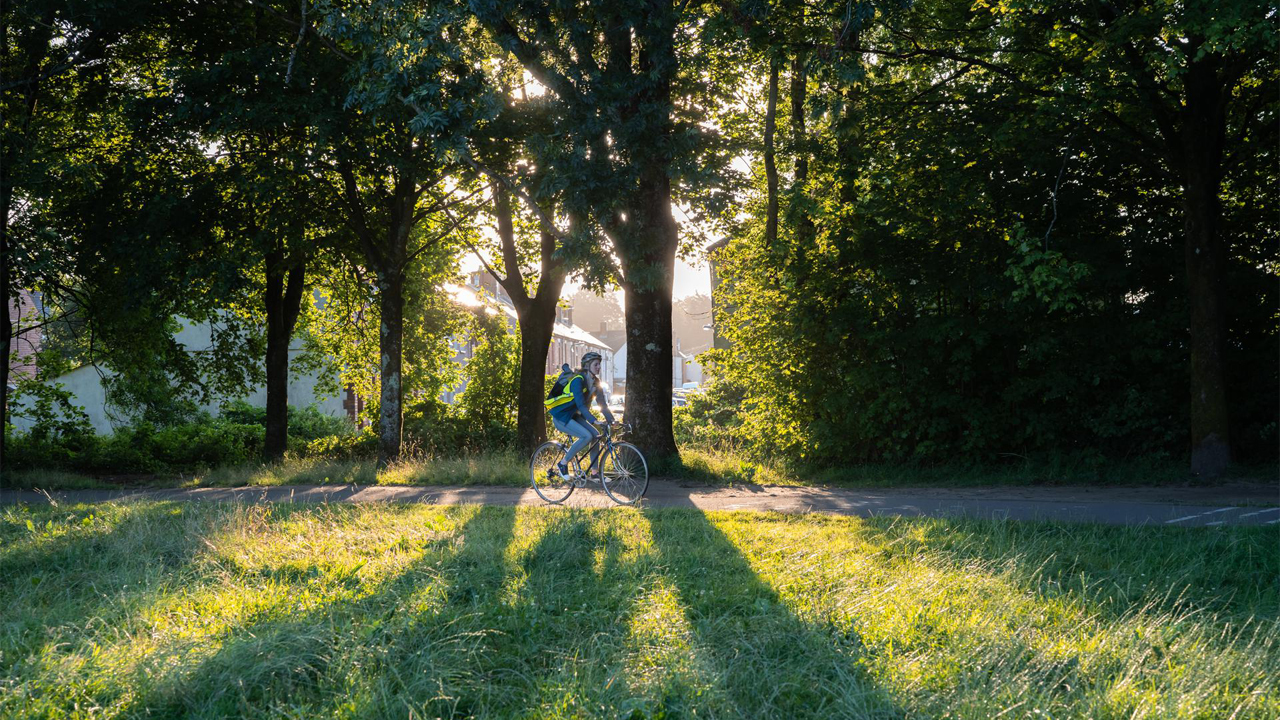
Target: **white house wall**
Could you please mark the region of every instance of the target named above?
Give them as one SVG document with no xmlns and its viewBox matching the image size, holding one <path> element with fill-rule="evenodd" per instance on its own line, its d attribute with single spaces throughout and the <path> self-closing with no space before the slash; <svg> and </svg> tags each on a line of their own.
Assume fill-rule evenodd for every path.
<svg viewBox="0 0 1280 720">
<path fill-rule="evenodd" d="M 103 375 L 110 376 L 111 371 L 91 366 L 83 366 L 52 380 L 50 384 L 61 384 L 71 395 L 71 402 L 86 413 L 95 432 L 99 434 L 112 434 L 118 425 L 127 425 L 129 421 L 127 414 L 116 411 L 122 418 L 118 421 L 112 418 L 107 409 Z M 323 399 L 318 374 L 304 373 L 290 369 L 288 391 L 289 406 L 300 407 L 315 405 L 324 415 L 345 416 L 341 393 Z M 207 325 L 187 324 L 175 335 L 175 339 L 192 351 L 207 351 L 211 346 L 211 330 Z M 30 430 L 34 422 L 22 414 L 29 407 L 20 397 L 11 402 L 11 423 L 20 431 Z M 238 399 L 257 407 L 266 407 L 266 385 L 252 387 L 248 394 Z M 215 415 L 219 410 L 222 403 L 208 403 L 201 408 Z M 291 348 L 289 352 L 291 368 L 295 357 L 301 353 L 301 348 Z"/>
</svg>

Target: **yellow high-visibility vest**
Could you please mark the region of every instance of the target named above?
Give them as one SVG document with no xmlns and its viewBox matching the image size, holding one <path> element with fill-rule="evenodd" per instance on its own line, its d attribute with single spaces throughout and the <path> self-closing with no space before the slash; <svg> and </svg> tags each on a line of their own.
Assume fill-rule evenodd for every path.
<svg viewBox="0 0 1280 720">
<path fill-rule="evenodd" d="M 582 380 L 585 384 L 585 380 L 580 373 L 575 373 L 563 386 L 562 394 L 549 397 L 544 404 L 548 411 L 575 401 L 572 391 L 572 385 L 575 380 Z"/>
</svg>

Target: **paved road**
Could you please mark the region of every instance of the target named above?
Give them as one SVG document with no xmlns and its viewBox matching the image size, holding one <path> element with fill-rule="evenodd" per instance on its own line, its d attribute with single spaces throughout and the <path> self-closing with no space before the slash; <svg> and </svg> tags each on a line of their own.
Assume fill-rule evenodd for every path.
<svg viewBox="0 0 1280 720">
<path fill-rule="evenodd" d="M 706 510 L 768 510 L 792 513 L 816 512 L 836 515 L 969 516 L 1114 524 L 1154 524 L 1175 526 L 1280 525 L 1280 487 L 1261 484 L 1196 488 L 1103 488 L 1003 487 L 997 488 L 860 490 L 756 486 L 713 488 L 654 479 L 644 502 L 649 507 L 688 507 Z M 436 504 L 545 505 L 531 489 L 506 487 L 296 486 L 139 490 L 98 490 L 54 492 L 0 491 L 0 502 L 37 504 L 145 500 L 272 502 L 405 502 Z M 565 505 L 576 507 L 607 507 L 613 505 L 597 487 L 577 490 Z"/>
</svg>

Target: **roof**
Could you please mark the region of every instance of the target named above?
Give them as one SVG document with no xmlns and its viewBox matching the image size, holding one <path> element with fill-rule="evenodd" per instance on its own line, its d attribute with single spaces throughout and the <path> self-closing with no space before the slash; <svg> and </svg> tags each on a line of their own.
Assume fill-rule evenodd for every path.
<svg viewBox="0 0 1280 720">
<path fill-rule="evenodd" d="M 468 308 L 489 307 L 496 307 L 505 313 L 509 321 L 513 324 L 518 324 L 518 316 L 512 306 L 505 302 L 483 297 L 469 286 L 448 284 L 446 289 L 458 304 Z M 566 325 L 556 321 L 553 325 L 553 336 L 586 344 L 613 352 L 609 345 L 576 325 Z"/>
</svg>

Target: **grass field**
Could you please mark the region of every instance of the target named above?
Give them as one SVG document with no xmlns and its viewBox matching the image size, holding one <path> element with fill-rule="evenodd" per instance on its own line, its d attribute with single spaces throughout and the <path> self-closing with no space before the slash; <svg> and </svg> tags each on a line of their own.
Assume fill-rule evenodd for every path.
<svg viewBox="0 0 1280 720">
<path fill-rule="evenodd" d="M 1188 476 L 1185 464 L 1161 460 L 1134 460 L 1102 466 L 1065 462 L 1013 462 L 997 466 L 938 467 L 902 465 L 859 465 L 809 472 L 777 463 L 749 461 L 744 454 L 685 446 L 678 467 L 651 466 L 653 474 L 716 486 L 753 484 L 876 488 L 899 487 L 949 487 L 1051 485 L 1148 485 L 1227 482 L 1273 482 L 1280 470 L 1276 466 L 1240 467 L 1215 481 L 1197 480 Z M 11 472 L 3 480 L 8 488 L 62 490 L 131 486 L 186 487 L 216 487 L 306 484 L 413 485 L 487 485 L 528 486 L 528 456 L 510 451 L 455 457 L 409 458 L 379 473 L 373 460 L 331 460 L 311 458 L 290 458 L 278 463 L 253 463 L 175 475 L 139 477 L 92 477 L 54 470 L 30 470 Z"/>
<path fill-rule="evenodd" d="M 868 718 L 1280 718 L 1277 528 L 1125 528 L 928 519 L 863 519 L 661 510 L 582 510 L 401 506 L 278 506 L 139 503 L 0 510 L 0 716 L 7 718 L 191 717 L 362 718 L 502 717 L 527 718 L 859 717 Z"/>
</svg>

